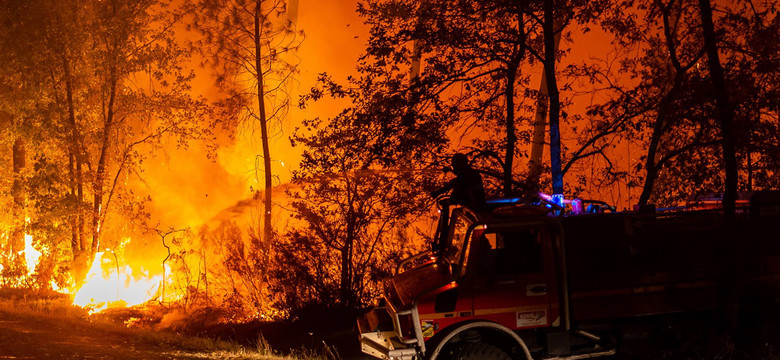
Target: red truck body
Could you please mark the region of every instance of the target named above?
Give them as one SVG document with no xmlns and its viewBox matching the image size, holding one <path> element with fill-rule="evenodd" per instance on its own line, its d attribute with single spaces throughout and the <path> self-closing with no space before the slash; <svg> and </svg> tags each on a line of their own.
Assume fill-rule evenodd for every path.
<svg viewBox="0 0 780 360">
<path fill-rule="evenodd" d="M 689 210 L 670 212 L 635 212 L 570 215 L 554 215 L 544 206 L 520 204 L 494 204 L 479 212 L 463 208 L 452 208 L 447 225 L 443 227 L 440 250 L 411 259 L 406 264 L 421 263 L 387 280 L 382 304 L 358 320 L 364 353 L 386 359 L 478 359 L 539 358 L 578 359 L 615 353 L 597 335 L 583 330 L 582 324 L 620 318 L 717 308 L 730 279 L 739 277 L 744 296 L 777 299 L 780 287 L 780 238 L 777 234 L 780 217 L 780 198 L 775 192 L 756 194 L 747 206 L 740 208 L 736 224 L 727 230 L 719 210 Z"/>
</svg>

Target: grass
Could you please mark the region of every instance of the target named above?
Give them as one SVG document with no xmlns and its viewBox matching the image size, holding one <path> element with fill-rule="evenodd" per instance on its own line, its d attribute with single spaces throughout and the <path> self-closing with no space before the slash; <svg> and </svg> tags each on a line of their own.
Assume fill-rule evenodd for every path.
<svg viewBox="0 0 780 360">
<path fill-rule="evenodd" d="M 191 358 L 216 359 L 297 360 L 327 360 L 336 358 L 331 354 L 320 354 L 303 349 L 286 356 L 281 355 L 269 347 L 267 343 L 260 335 L 255 348 L 243 346 L 233 342 L 209 338 L 183 335 L 146 328 L 128 328 L 105 317 L 90 315 L 85 309 L 72 305 L 69 296 L 52 292 L 39 292 L 27 290 L 0 288 L 0 311 L 21 316 L 40 319 L 50 322 L 64 323 L 71 326 L 89 328 L 118 335 L 141 343 L 172 350 L 167 354 L 175 356 L 179 355 Z"/>
</svg>

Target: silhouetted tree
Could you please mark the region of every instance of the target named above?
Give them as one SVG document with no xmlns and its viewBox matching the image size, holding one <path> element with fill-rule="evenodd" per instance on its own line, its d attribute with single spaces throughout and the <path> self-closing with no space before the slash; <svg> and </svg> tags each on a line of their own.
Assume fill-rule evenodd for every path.
<svg viewBox="0 0 780 360">
<path fill-rule="evenodd" d="M 337 304 L 348 309 L 358 308 L 378 294 L 377 281 L 387 276 L 401 257 L 410 255 L 428 245 L 421 241 L 412 242 L 410 237 L 418 225 L 414 223 L 424 211 L 428 195 L 417 188 L 422 174 L 414 171 L 387 171 L 369 166 L 376 155 L 365 151 L 362 145 L 373 136 L 377 128 L 366 128 L 354 122 L 354 112 L 345 112 L 326 123 L 315 121 L 307 122 L 313 135 L 296 138 L 305 148 L 301 169 L 294 174 L 294 182 L 299 188 L 289 191 L 294 216 L 303 222 L 281 239 L 278 246 L 280 266 L 274 277 L 280 282 L 276 285 L 287 294 L 286 306 L 294 308 L 308 303 Z M 296 299 L 288 298 L 295 293 Z"/>
<path fill-rule="evenodd" d="M 194 48 L 199 50 L 204 57 L 206 63 L 215 73 L 218 86 L 225 96 L 222 102 L 224 116 L 231 122 L 244 121 L 248 119 L 255 121 L 259 130 L 263 150 L 264 204 L 262 223 L 263 235 L 257 251 L 264 259 L 268 259 L 273 231 L 272 226 L 272 193 L 273 183 L 272 156 L 270 152 L 271 128 L 275 122 L 283 122 L 289 102 L 286 84 L 296 72 L 297 64 L 290 61 L 287 55 L 294 53 L 301 44 L 303 33 L 296 30 L 295 25 L 287 15 L 287 2 L 283 0 L 233 0 L 229 1 L 203 0 L 188 0 L 186 6 L 193 14 L 192 26 L 203 38 L 193 43 Z"/>
<path fill-rule="evenodd" d="M 718 53 L 718 41 L 715 37 L 715 33 L 712 15 L 712 8 L 709 0 L 699 0 L 699 8 L 701 16 L 701 24 L 704 42 L 704 48 L 707 55 L 707 62 L 711 81 L 714 87 L 714 95 L 720 128 L 721 143 L 725 174 L 725 180 L 723 204 L 727 224 L 733 223 L 735 216 L 735 208 L 737 191 L 738 171 L 736 155 L 736 135 L 734 129 L 734 111 L 729 98 L 724 73 Z"/>
<path fill-rule="evenodd" d="M 592 91 L 609 95 L 610 100 L 590 107 L 589 112 L 597 125 L 590 129 L 603 129 L 600 133 L 617 141 L 637 143 L 644 147 L 645 154 L 635 168 L 604 175 L 620 177 L 630 185 L 643 178 L 644 183 L 640 204 L 651 202 L 673 204 L 688 200 L 698 193 L 721 191 L 724 187 L 722 153 L 718 145 L 722 141 L 713 100 L 715 88 L 711 85 L 704 61 L 699 4 L 691 1 L 625 1 L 608 8 L 599 21 L 615 38 L 618 55 L 599 64 L 595 62 L 583 65 L 581 74 L 597 85 Z M 739 99 L 734 102 L 741 113 L 735 132 L 738 144 L 752 143 L 749 138 L 763 138 L 752 129 L 754 125 L 772 128 L 773 116 L 762 116 L 763 121 L 747 121 L 758 113 L 754 104 L 767 104 L 774 85 L 765 82 L 758 86 L 757 79 L 766 80 L 771 72 L 753 71 L 761 60 L 746 54 L 762 53 L 773 42 L 765 39 L 760 43 L 752 40 L 759 31 L 770 31 L 772 4 L 751 8 L 749 1 L 724 4 L 719 22 L 729 30 L 719 33 L 729 39 L 731 45 L 722 47 L 723 58 L 735 60 L 724 68 L 732 86 L 740 84 Z M 581 148 L 577 152 L 600 151 L 611 164 L 605 142 L 591 144 L 584 137 L 580 143 L 591 146 L 586 151 Z M 768 159 L 753 148 L 752 158 Z M 741 177 L 753 177 L 743 170 Z M 743 154 L 742 163 L 749 163 Z"/>
<path fill-rule="evenodd" d="M 471 132 L 483 131 L 501 135 L 472 140 L 466 147 L 489 177 L 488 181 L 495 192 L 508 196 L 516 192 L 516 159 L 524 153 L 517 144 L 528 136 L 519 129 L 523 122 L 524 92 L 529 76 L 523 69 L 534 59 L 529 54 L 539 54 L 539 21 L 532 15 L 539 9 L 533 2 L 475 1 L 456 2 L 436 1 L 421 3 L 410 1 L 382 1 L 366 2 L 358 9 L 372 29 L 370 42 L 358 70 L 372 81 L 393 95 L 376 97 L 375 102 L 391 101 L 402 106 L 405 110 L 388 119 L 395 125 L 388 127 L 387 137 L 399 133 L 403 136 L 414 136 L 415 131 L 435 129 L 443 134 L 438 137 L 468 137 Z M 415 81 L 405 82 L 407 65 L 421 68 Z M 427 163 L 434 163 L 447 156 L 443 153 L 429 153 Z"/>
<path fill-rule="evenodd" d="M 778 139 L 780 96 L 780 87 L 778 83 L 780 71 L 780 40 L 775 34 L 780 33 L 780 22 L 777 17 L 778 4 L 769 2 L 755 3 L 751 1 L 736 1 L 728 4 L 716 3 L 719 13 L 725 14 L 717 18 L 716 33 L 719 53 L 727 83 L 727 90 L 729 101 L 735 112 L 734 123 L 734 133 L 736 137 L 737 155 L 740 170 L 738 185 L 740 190 L 776 189 L 780 184 L 779 179 L 771 174 L 778 166 L 778 150 L 780 146 Z"/>
<path fill-rule="evenodd" d="M 670 159 L 657 156 L 659 144 L 664 133 L 669 130 L 674 121 L 671 117 L 680 116 L 680 112 L 675 112 L 673 107 L 680 99 L 687 73 L 700 59 L 702 53 L 695 38 L 697 33 L 695 19 L 692 15 L 693 7 L 684 1 L 671 1 L 667 3 L 656 2 L 657 6 L 650 10 L 662 19 L 663 28 L 663 36 L 662 40 L 669 57 L 668 62 L 671 66 L 671 88 L 665 91 L 658 102 L 655 121 L 652 126 L 652 132 L 645 160 L 645 168 L 646 172 L 644 185 L 639 200 L 640 205 L 647 204 L 654 186 L 655 181 L 658 175 L 658 167 Z M 679 59 L 684 56 L 684 63 Z M 667 148 L 666 151 L 672 150 Z"/>
</svg>

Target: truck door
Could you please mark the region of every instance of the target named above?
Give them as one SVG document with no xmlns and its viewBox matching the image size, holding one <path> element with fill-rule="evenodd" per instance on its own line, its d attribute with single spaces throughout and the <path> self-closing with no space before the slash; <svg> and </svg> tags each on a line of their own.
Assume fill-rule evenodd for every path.
<svg viewBox="0 0 780 360">
<path fill-rule="evenodd" d="M 474 240 L 468 274 L 473 290 L 473 300 L 474 316 L 480 318 L 497 322 L 511 329 L 542 327 L 553 326 L 558 316 L 558 299 L 551 252 L 549 228 L 545 226 L 500 228 L 488 226 L 487 230 Z"/>
</svg>

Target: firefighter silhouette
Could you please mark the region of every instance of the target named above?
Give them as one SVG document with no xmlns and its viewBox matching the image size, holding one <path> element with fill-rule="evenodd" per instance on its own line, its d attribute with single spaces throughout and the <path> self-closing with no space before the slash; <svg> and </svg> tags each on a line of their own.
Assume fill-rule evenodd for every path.
<svg viewBox="0 0 780 360">
<path fill-rule="evenodd" d="M 465 154 L 457 153 L 452 156 L 451 163 L 452 171 L 456 176 L 440 188 L 430 193 L 434 198 L 451 190 L 449 204 L 456 204 L 465 206 L 475 210 L 480 209 L 485 203 L 485 194 L 481 174 L 469 164 L 468 158 Z"/>
</svg>

